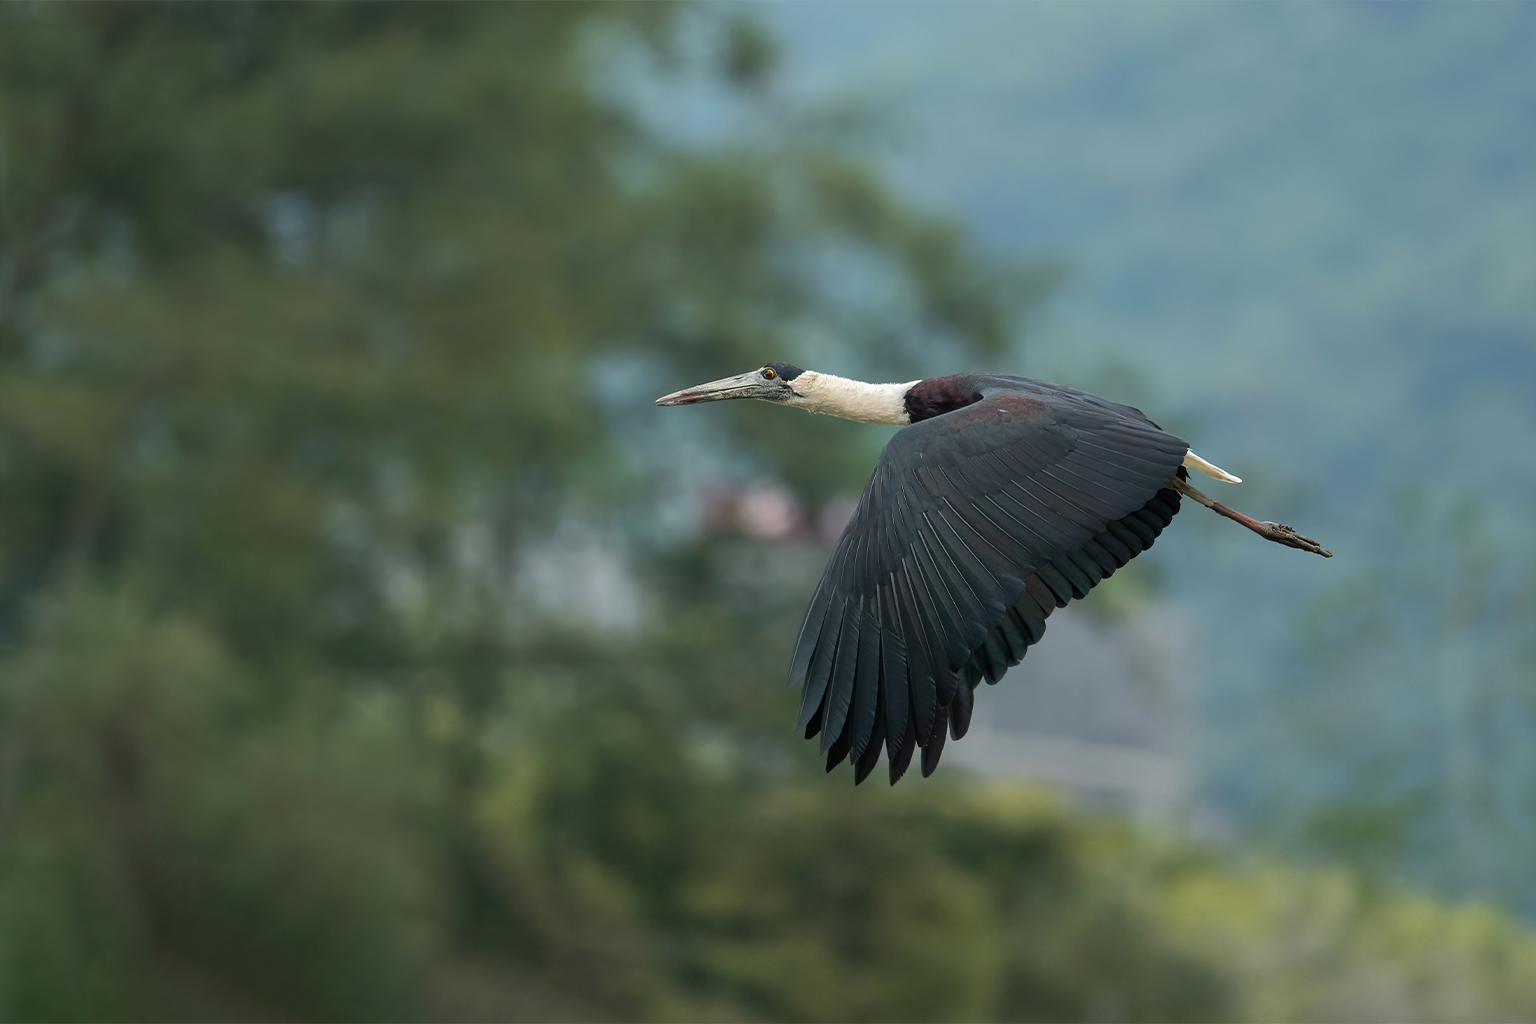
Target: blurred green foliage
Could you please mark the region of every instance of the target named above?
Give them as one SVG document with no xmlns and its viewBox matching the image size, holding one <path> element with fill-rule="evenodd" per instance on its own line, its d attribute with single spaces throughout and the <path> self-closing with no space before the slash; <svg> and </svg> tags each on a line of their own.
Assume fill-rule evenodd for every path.
<svg viewBox="0 0 1536 1024">
<path fill-rule="evenodd" d="M 818 553 L 711 534 L 664 546 L 637 527 L 675 480 L 638 456 L 605 398 L 604 366 L 644 405 L 658 392 L 779 357 L 814 359 L 805 342 L 858 315 L 822 274 L 831 250 L 899 281 L 911 336 L 874 335 L 885 373 L 917 371 L 933 342 L 980 361 L 997 356 L 1031 280 L 976 261 L 953 229 L 902 209 L 839 147 L 791 134 L 757 147 L 669 148 L 593 83 L 596 63 L 679 61 L 679 25 L 690 16 L 714 33 L 720 89 L 763 104 L 773 71 L 773 42 L 749 23 L 652 5 L 232 5 L 5 5 L 0 21 L 0 1013 L 10 1019 L 1196 1019 L 1351 1014 L 1336 978 L 1394 979 L 1408 1014 L 1528 1017 L 1534 939 L 1495 915 L 1365 892 L 1347 878 L 1227 870 L 1172 841 L 1077 817 L 1030 791 L 927 784 L 853 790 L 820 776 L 812 749 L 793 737 L 781 666 Z M 638 625 L 604 627 L 549 614 L 519 583 L 521 557 L 576 520 L 629 537 L 644 611 Z M 814 501 L 858 487 L 869 434 L 826 421 L 709 410 L 720 447 Z M 857 332 L 836 359 L 873 358 Z M 1320 947 L 1332 973 L 1312 981 Z"/>
</svg>

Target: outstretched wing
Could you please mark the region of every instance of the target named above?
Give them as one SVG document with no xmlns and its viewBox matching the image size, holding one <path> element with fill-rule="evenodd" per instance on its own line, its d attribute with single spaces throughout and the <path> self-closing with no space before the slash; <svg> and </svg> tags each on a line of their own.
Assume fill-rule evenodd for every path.
<svg viewBox="0 0 1536 1024">
<path fill-rule="evenodd" d="M 1045 617 L 1150 546 L 1178 509 L 1178 495 L 1162 486 L 1179 472 L 1188 444 L 1161 430 L 1137 410 L 1076 391 L 1024 378 L 977 378 L 979 401 L 901 429 L 887 445 L 811 601 L 792 658 L 789 681 L 802 687 L 800 726 L 809 738 L 820 732 L 829 770 L 850 755 L 861 782 L 886 747 L 893 784 L 920 747 L 925 776 L 936 766 L 946 732 L 958 739 L 969 725 L 973 690 L 983 677 L 993 682 L 1043 634 Z"/>
</svg>

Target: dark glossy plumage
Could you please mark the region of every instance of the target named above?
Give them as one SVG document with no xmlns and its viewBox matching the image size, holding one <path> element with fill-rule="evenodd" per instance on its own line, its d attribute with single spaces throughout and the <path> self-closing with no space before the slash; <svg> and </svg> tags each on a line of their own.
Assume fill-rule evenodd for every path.
<svg viewBox="0 0 1536 1024">
<path fill-rule="evenodd" d="M 907 393 L 906 407 L 914 422 L 898 431 L 886 448 L 811 600 L 792 660 L 789 680 L 803 689 L 799 724 L 808 738 L 820 734 L 829 770 L 846 758 L 854 761 L 856 782 L 869 775 L 884 748 L 894 784 L 919 749 L 924 776 L 934 771 L 947 735 L 958 740 L 969 727 L 975 689 L 983 679 L 993 683 L 1043 636 L 1046 617 L 1148 548 L 1179 509 L 1179 496 L 1163 484 L 1179 475 L 1188 444 L 1162 430 L 1135 409 L 1041 381 L 1001 375 L 967 374 L 921 382 Z"/>
</svg>

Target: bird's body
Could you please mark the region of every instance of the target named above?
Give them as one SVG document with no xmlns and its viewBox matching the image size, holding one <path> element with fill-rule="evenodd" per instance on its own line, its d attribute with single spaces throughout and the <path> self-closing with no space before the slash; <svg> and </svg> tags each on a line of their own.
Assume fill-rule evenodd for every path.
<svg viewBox="0 0 1536 1024">
<path fill-rule="evenodd" d="M 1232 482 L 1238 479 L 1194 455 L 1185 441 L 1162 430 L 1139 411 L 1080 391 L 1028 378 L 991 374 L 963 374 L 897 384 L 871 385 L 779 364 L 663 397 L 658 405 L 693 404 L 725 398 L 752 397 L 871 423 L 903 426 L 887 445 L 811 600 L 791 661 L 790 683 L 801 687 L 799 726 L 809 738 L 819 734 L 828 769 L 852 759 L 857 783 L 868 775 L 885 749 L 893 785 L 919 749 L 925 777 L 936 767 L 947 736 L 958 740 L 969 727 L 975 690 L 983 680 L 994 683 L 1043 636 L 1046 618 L 1149 547 L 1178 511 L 1183 493 L 1281 542 L 1325 552 L 1283 527 L 1254 521 L 1217 505 L 1184 483 L 1189 468 Z"/>
</svg>

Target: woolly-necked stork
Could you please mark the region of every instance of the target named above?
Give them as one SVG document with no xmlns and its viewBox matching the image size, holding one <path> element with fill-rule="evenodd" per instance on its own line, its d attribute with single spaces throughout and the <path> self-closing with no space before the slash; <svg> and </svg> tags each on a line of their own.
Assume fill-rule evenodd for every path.
<svg viewBox="0 0 1536 1024">
<path fill-rule="evenodd" d="M 853 761 L 856 785 L 870 773 L 885 748 L 892 785 L 902 776 L 917 748 L 924 777 L 933 773 L 948 735 L 957 740 L 967 733 L 979 682 L 994 683 L 1043 636 L 1046 618 L 1152 545 L 1187 496 L 1273 541 L 1330 556 L 1315 542 L 1280 524 L 1256 521 L 1207 498 L 1186 482 L 1189 468 L 1234 484 L 1236 478 L 1194 454 L 1185 441 L 1162 430 L 1138 410 L 1066 387 L 1017 376 L 974 373 L 892 384 L 864 383 L 779 363 L 663 396 L 657 405 L 689 405 L 725 399 L 752 398 L 867 423 L 901 426 L 886 446 L 810 602 L 791 660 L 789 679 L 802 693 L 798 727 L 810 738 L 820 734 L 828 771 L 846 759 Z"/>
</svg>

